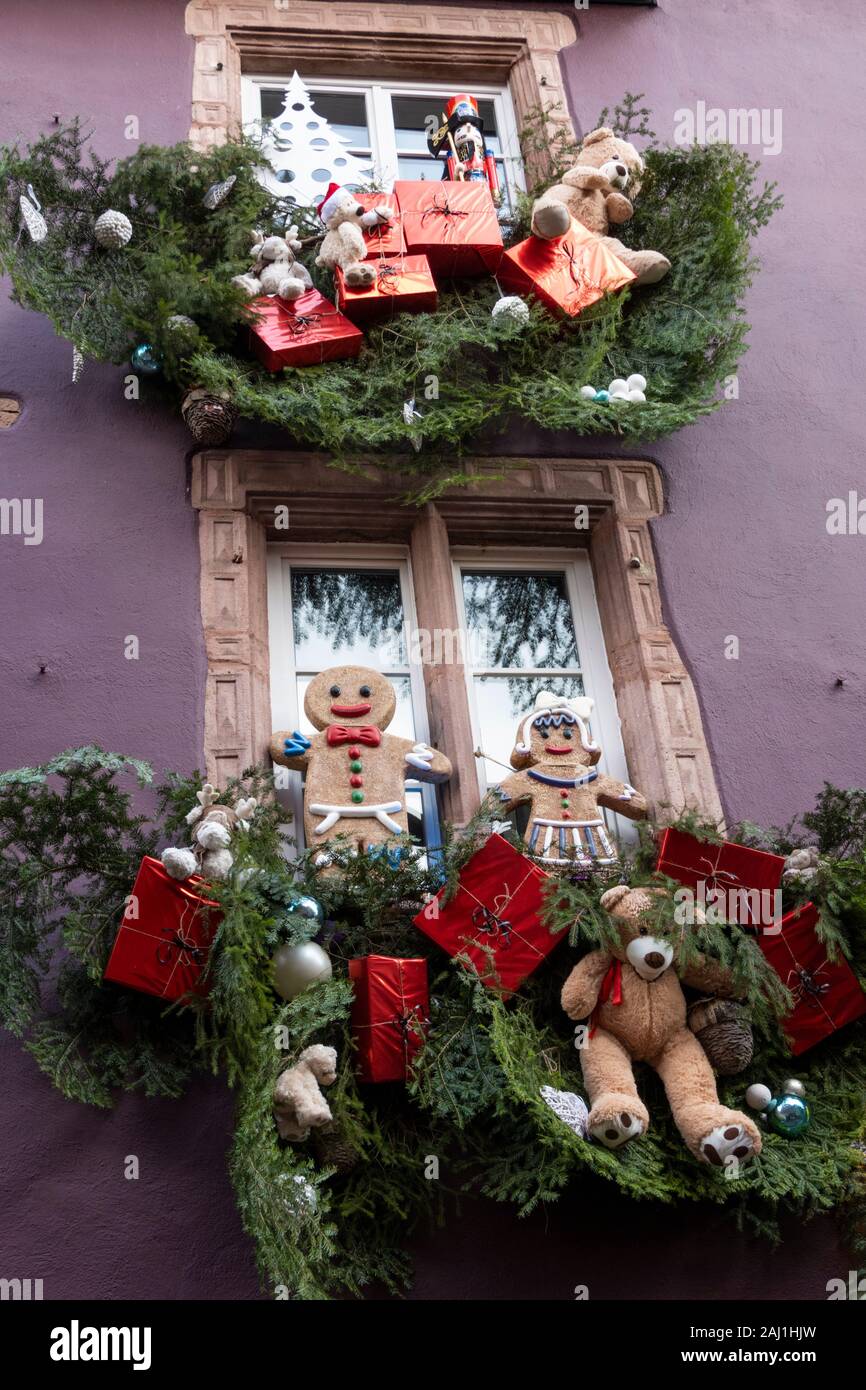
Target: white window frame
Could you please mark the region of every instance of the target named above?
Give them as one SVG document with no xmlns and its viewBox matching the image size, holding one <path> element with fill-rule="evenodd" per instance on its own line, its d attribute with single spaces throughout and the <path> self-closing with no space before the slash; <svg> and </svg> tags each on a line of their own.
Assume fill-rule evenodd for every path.
<svg viewBox="0 0 866 1390">
<path fill-rule="evenodd" d="M 443 104 L 462 87 L 459 78 L 450 84 L 401 81 L 381 83 L 301 74 L 314 100 L 317 93 L 338 92 L 365 96 L 373 175 L 386 191 L 391 191 L 398 169 L 397 163 L 398 153 L 391 101 L 391 96 L 430 96 Z M 516 117 L 508 86 L 492 86 L 469 83 L 468 88 L 477 99 L 493 100 L 501 152 L 497 158 L 504 162 L 506 180 L 512 193 L 526 188 Z M 242 120 L 245 129 L 259 130 L 261 119 L 260 89 L 288 84 L 291 75 L 244 74 L 241 79 Z"/>
<path fill-rule="evenodd" d="M 326 546 L 284 543 L 267 546 L 267 579 L 272 729 L 300 729 L 300 710 L 297 692 L 297 670 L 294 657 L 291 569 L 389 569 L 398 573 L 403 609 L 404 632 L 417 630 L 413 580 L 408 548 L 396 546 Z M 293 815 L 292 823 L 284 829 L 287 857 L 296 857 L 305 847 L 303 811 L 303 781 L 300 773 L 275 768 L 276 799 Z M 406 789 L 421 793 L 423 825 L 428 848 L 434 850 L 442 842 L 435 786 L 407 777 Z M 419 663 L 407 659 L 405 673 L 409 677 L 416 738 L 427 742 L 430 736 L 423 671 Z"/>
<path fill-rule="evenodd" d="M 582 675 L 585 693 L 595 701 L 592 719 L 593 736 L 602 744 L 600 770 L 623 782 L 630 782 L 617 707 L 613 681 L 607 657 L 589 554 L 585 551 L 546 549 L 514 550 L 452 547 L 454 585 L 463 649 L 467 654 L 465 672 L 474 747 L 482 747 L 481 728 L 474 678 L 484 674 L 555 678 L 560 668 L 497 669 L 474 665 L 470 659 L 472 646 L 467 624 L 462 579 L 463 569 L 478 569 L 513 573 L 546 571 L 564 575 L 580 663 L 571 672 Z M 634 824 L 623 817 L 605 812 L 620 840 L 633 842 L 638 835 Z M 477 758 L 478 790 L 482 798 L 489 792 L 483 758 Z M 508 776 L 508 769 L 502 768 L 502 777 Z"/>
</svg>

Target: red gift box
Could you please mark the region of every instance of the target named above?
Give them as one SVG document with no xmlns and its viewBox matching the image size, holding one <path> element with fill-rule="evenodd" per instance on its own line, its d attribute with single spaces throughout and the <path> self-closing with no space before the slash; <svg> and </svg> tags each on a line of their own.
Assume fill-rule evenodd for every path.
<svg viewBox="0 0 866 1390">
<path fill-rule="evenodd" d="M 572 218 L 571 229 L 561 237 L 548 239 L 532 236 L 505 252 L 498 274 L 500 286 L 516 293 L 533 293 L 549 310 L 575 316 L 594 302 L 632 282 L 637 277 L 604 244 L 601 239 Z"/>
<path fill-rule="evenodd" d="M 251 326 L 251 347 L 268 369 L 275 372 L 287 367 L 318 365 L 327 361 L 356 356 L 360 350 L 363 333 L 314 288 L 290 303 L 275 297 L 258 298 L 251 306 L 259 316 L 259 321 Z"/>
<path fill-rule="evenodd" d="M 201 979 L 213 936 L 222 917 L 218 903 L 202 896 L 192 888 L 205 881 L 196 874 L 181 882 L 169 876 L 159 860 L 143 857 L 104 975 L 105 979 L 169 1000 L 178 999 L 188 994 L 204 995 L 208 988 Z"/>
<path fill-rule="evenodd" d="M 390 206 L 393 216 L 389 221 L 380 223 L 373 228 L 361 228 L 367 247 L 367 258 L 391 257 L 402 254 L 406 250 L 402 224 L 402 220 L 396 195 L 382 192 L 362 193 L 354 195 L 359 205 L 368 210 Z"/>
<path fill-rule="evenodd" d="M 567 930 L 552 934 L 541 919 L 542 888 L 549 875 L 499 835 L 493 834 L 463 868 L 454 898 L 443 904 L 444 889 L 414 919 L 414 924 L 453 956 L 467 956 L 485 985 L 502 994 L 511 994 L 543 961 Z"/>
<path fill-rule="evenodd" d="M 785 862 L 784 857 L 725 841 L 718 843 L 705 842 L 677 829 L 666 829 L 662 835 L 656 870 L 697 892 L 699 906 L 713 905 L 711 894 L 725 892 L 725 918 L 743 925 L 758 926 L 778 932 L 781 915 L 780 883 Z M 703 903 L 698 885 L 703 885 Z"/>
<path fill-rule="evenodd" d="M 435 277 L 465 277 L 496 273 L 503 254 L 502 234 L 490 190 L 485 182 L 419 181 L 396 181 L 394 188 L 401 214 L 407 251 L 411 254 L 425 254 Z"/>
<path fill-rule="evenodd" d="M 779 933 L 760 933 L 758 939 L 761 950 L 794 998 L 793 1008 L 783 1021 L 793 1055 L 798 1056 L 843 1026 L 866 1014 L 866 996 L 848 962 L 842 956 L 831 962 L 825 946 L 815 931 L 820 914 L 813 903 L 808 903 L 783 916 Z"/>
<path fill-rule="evenodd" d="M 354 995 L 351 1011 L 351 1024 L 358 1048 L 357 1070 L 360 1080 L 368 1082 L 406 1080 L 414 1056 L 422 1045 L 425 1027 L 429 1020 L 429 992 L 426 960 L 422 958 L 403 959 L 372 955 L 366 957 L 351 959 L 348 963 L 349 978 L 353 981 Z"/>
<path fill-rule="evenodd" d="M 346 286 L 342 270 L 338 267 L 335 271 L 338 308 L 356 323 L 363 324 L 383 321 L 400 312 L 431 312 L 437 308 L 438 294 L 426 257 L 422 255 L 407 255 L 392 260 L 381 258 L 374 262 L 377 272 L 377 279 L 374 285 L 365 289 Z"/>
</svg>

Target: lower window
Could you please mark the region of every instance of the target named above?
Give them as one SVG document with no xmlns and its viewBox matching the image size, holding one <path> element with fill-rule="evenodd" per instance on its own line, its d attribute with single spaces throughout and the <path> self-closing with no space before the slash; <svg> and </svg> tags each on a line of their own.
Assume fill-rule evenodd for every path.
<svg viewBox="0 0 866 1390">
<path fill-rule="evenodd" d="M 269 620 L 273 727 L 313 732 L 302 707 L 307 686 L 317 672 L 341 664 L 368 666 L 385 674 L 396 687 L 397 708 L 390 732 L 422 741 L 429 737 L 422 660 L 425 653 L 435 661 L 463 660 L 475 750 L 481 755 L 456 770 L 465 779 L 478 778 L 479 799 L 508 775 L 517 728 L 543 690 L 569 697 L 588 695 L 595 701 L 590 731 L 603 747 L 600 769 L 623 781 L 629 781 L 588 556 L 583 552 L 512 553 L 453 551 L 454 578 L 460 629 L 451 633 L 446 613 L 431 643 L 423 641 L 416 624 L 411 567 L 404 549 L 274 546 L 269 553 Z M 430 849 L 437 846 L 440 835 L 435 787 L 407 780 L 407 803 L 411 835 Z M 292 838 L 303 849 L 302 782 L 299 774 L 277 769 L 279 794 L 294 814 Z M 621 840 L 635 836 L 632 823 L 605 813 L 612 830 Z M 520 808 L 515 816 L 522 832 L 526 813 Z M 445 728 L 444 752 L 453 758 Z"/>
</svg>

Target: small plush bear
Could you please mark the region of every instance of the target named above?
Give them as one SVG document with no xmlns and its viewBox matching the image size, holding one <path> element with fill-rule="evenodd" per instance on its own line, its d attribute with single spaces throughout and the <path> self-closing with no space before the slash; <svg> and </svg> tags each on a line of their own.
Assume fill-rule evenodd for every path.
<svg viewBox="0 0 866 1390">
<path fill-rule="evenodd" d="M 317 732 L 310 739 L 298 731 L 273 733 L 269 751 L 274 762 L 306 774 L 304 801 L 305 834 L 308 847 L 325 846 L 331 840 L 352 831 L 358 848 L 376 851 L 392 836 L 409 836 L 405 792 L 406 777 L 435 782 L 447 781 L 451 774 L 451 762 L 442 754 L 424 743 L 383 733 L 396 711 L 396 693 L 389 679 L 374 670 L 353 666 L 340 666 L 318 673 L 309 684 L 304 698 L 304 711 Z M 316 858 L 317 866 L 328 868 L 329 855 L 324 849 Z"/>
<path fill-rule="evenodd" d="M 307 1139 L 312 1128 L 320 1128 L 332 1123 L 332 1114 L 319 1086 L 331 1086 L 336 1080 L 337 1051 L 332 1047 L 315 1044 L 303 1049 L 297 1062 L 282 1073 L 277 1081 L 273 1097 L 274 1113 L 280 1137 L 293 1142 L 301 1142 Z"/>
<path fill-rule="evenodd" d="M 578 163 L 564 174 L 561 182 L 547 190 L 534 204 L 531 224 L 534 235 L 548 240 L 564 235 L 569 229 L 571 215 L 591 232 L 600 236 L 608 247 L 634 274 L 638 285 L 652 284 L 663 278 L 670 270 L 670 261 L 659 252 L 626 247 L 618 238 L 609 235 L 610 228 L 631 220 L 634 210 L 629 195 L 634 196 L 639 192 L 644 163 L 634 145 L 617 137 L 609 127 L 601 127 L 584 137 L 578 156 Z"/>
<path fill-rule="evenodd" d="M 251 253 L 254 259 L 252 270 L 245 274 L 234 277 L 233 283 L 246 291 L 253 298 L 263 295 L 276 295 L 290 303 L 312 288 L 312 280 L 306 267 L 294 255 L 301 247 L 301 242 L 297 238 L 297 226 L 291 226 L 286 229 L 286 237 L 275 235 L 265 237 L 261 231 L 254 232 Z"/>
<path fill-rule="evenodd" d="M 688 1028 L 682 982 L 703 992 L 730 998 L 734 990 L 729 970 L 699 952 L 678 972 L 674 945 L 665 935 L 653 936 L 647 920 L 655 897 L 665 897 L 665 890 L 617 886 L 604 893 L 600 903 L 620 928 L 618 945 L 586 954 L 574 968 L 563 986 L 561 1001 L 565 1013 L 573 1020 L 590 1019 L 588 1035 L 579 1049 L 583 1074 L 591 1105 L 588 1122 L 591 1136 L 612 1150 L 647 1131 L 649 1116 L 636 1088 L 632 1062 L 644 1061 L 654 1068 L 664 1085 L 675 1123 L 688 1148 L 698 1158 L 717 1167 L 746 1162 L 762 1150 L 758 1127 L 743 1113 L 720 1104 L 712 1067 L 695 1034 Z"/>
<path fill-rule="evenodd" d="M 224 804 L 217 804 L 217 792 L 208 782 L 197 794 L 198 805 L 191 810 L 185 818 L 187 824 L 194 827 L 192 834 L 192 848 L 169 848 L 162 852 L 162 864 L 171 877 L 182 881 L 194 874 L 200 874 L 209 881 L 225 881 L 229 876 L 234 860 L 230 847 L 232 836 L 236 829 L 247 829 L 257 805 L 255 798 L 241 799 L 234 808 Z"/>
<path fill-rule="evenodd" d="M 359 204 L 351 192 L 331 183 L 319 208 L 319 215 L 327 229 L 315 264 L 332 269 L 341 267 L 346 284 L 353 288 L 368 288 L 375 283 L 377 276 L 375 266 L 364 264 L 367 253 L 367 246 L 361 228 L 370 228 L 393 219 L 393 210 L 386 206 L 368 210 Z"/>
<path fill-rule="evenodd" d="M 589 735 L 588 722 L 594 702 L 586 696 L 570 700 L 542 690 L 538 695 L 533 709 L 522 720 L 511 757 L 512 766 L 521 770 L 503 781 L 498 789 L 507 811 L 526 802 L 530 808 L 525 840 L 529 850 L 551 865 L 610 865 L 619 857 L 598 808 L 603 806 L 636 820 L 647 815 L 646 799 L 632 787 L 597 771 L 594 766 L 600 759 L 602 749 Z"/>
</svg>

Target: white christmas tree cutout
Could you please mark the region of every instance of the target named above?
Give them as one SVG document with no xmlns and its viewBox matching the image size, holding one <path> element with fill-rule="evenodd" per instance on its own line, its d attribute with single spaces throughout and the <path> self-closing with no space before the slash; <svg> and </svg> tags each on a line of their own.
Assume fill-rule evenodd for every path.
<svg viewBox="0 0 866 1390">
<path fill-rule="evenodd" d="M 372 175 L 371 164 L 365 164 L 348 151 L 348 142 L 333 131 L 326 119 L 315 112 L 311 96 L 296 70 L 284 92 L 283 109 L 263 131 L 263 148 L 270 165 L 260 171 L 261 183 L 277 197 L 290 197 L 302 205 L 313 205 L 327 190 L 329 183 L 352 186 L 369 183 Z"/>
</svg>

